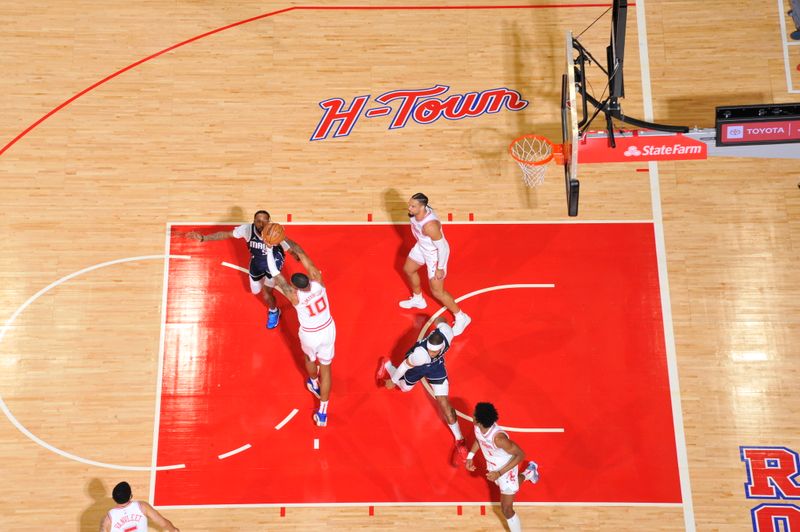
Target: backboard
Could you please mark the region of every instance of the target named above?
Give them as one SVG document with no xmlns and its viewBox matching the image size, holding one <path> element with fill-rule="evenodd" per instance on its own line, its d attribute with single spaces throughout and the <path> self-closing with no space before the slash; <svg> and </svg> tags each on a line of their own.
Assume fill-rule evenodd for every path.
<svg viewBox="0 0 800 532">
<path fill-rule="evenodd" d="M 567 31 L 565 37 L 565 72 L 562 77 L 561 114 L 562 124 L 562 138 L 564 161 L 565 181 L 569 216 L 577 216 L 579 191 L 578 170 L 579 132 L 577 113 L 577 102 L 574 55 L 573 36 L 572 31 Z"/>
</svg>

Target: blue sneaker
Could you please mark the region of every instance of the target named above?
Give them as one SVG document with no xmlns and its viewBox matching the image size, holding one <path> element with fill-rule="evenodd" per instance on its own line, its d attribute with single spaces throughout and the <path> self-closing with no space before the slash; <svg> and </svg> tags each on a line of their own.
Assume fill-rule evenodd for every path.
<svg viewBox="0 0 800 532">
<path fill-rule="evenodd" d="M 538 482 L 539 476 L 538 466 L 534 461 L 530 461 L 528 465 L 521 475 L 527 480 L 534 484 Z"/>
<path fill-rule="evenodd" d="M 323 427 L 327 425 L 327 413 L 322 413 L 318 411 L 314 413 L 313 418 L 317 426 Z"/>
<path fill-rule="evenodd" d="M 312 378 L 308 378 L 306 382 L 306 386 L 309 391 L 318 399 L 320 398 L 320 388 L 314 385 Z"/>
<path fill-rule="evenodd" d="M 275 310 L 269 310 L 268 315 L 268 319 L 266 327 L 269 329 L 273 329 L 277 327 L 281 312 L 279 308 Z"/>
</svg>

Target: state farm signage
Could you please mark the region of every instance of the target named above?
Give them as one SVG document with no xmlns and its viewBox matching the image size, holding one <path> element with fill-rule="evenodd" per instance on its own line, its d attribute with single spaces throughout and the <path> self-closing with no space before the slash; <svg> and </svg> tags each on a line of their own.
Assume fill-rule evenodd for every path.
<svg viewBox="0 0 800 532">
<path fill-rule="evenodd" d="M 752 122 L 748 121 L 721 123 L 718 136 L 719 144 L 731 145 L 794 142 L 800 142 L 800 118 L 777 121 L 766 121 Z"/>
<path fill-rule="evenodd" d="M 707 146 L 704 142 L 678 134 L 650 134 L 642 135 L 640 131 L 615 134 L 616 148 L 611 147 L 607 135 L 593 136 L 591 133 L 579 142 L 579 163 L 634 162 L 703 159 L 707 159 Z"/>
</svg>

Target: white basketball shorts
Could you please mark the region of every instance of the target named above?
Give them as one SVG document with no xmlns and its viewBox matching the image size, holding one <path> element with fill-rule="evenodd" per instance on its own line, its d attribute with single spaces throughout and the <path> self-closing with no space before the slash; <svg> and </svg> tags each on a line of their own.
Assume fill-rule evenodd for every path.
<svg viewBox="0 0 800 532">
<path fill-rule="evenodd" d="M 335 323 L 332 321 L 330 325 L 319 331 L 313 332 L 304 331 L 301 327 L 298 334 L 300 341 L 302 350 L 312 362 L 319 361 L 320 364 L 327 365 L 331 364 L 334 357 L 334 348 L 336 333 Z"/>
<path fill-rule="evenodd" d="M 425 265 L 427 269 L 428 278 L 432 280 L 435 276 L 436 268 L 438 261 L 438 255 L 436 251 L 430 252 L 422 249 L 418 242 L 413 246 L 408 255 L 408 258 L 420 265 Z M 446 269 L 445 271 L 445 277 L 446 275 Z"/>
</svg>

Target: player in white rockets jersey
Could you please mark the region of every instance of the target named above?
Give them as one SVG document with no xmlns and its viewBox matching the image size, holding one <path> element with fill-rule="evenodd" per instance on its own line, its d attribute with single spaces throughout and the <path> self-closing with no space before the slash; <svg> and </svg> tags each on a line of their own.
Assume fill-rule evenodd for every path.
<svg viewBox="0 0 800 532">
<path fill-rule="evenodd" d="M 148 520 L 153 522 L 163 529 L 169 532 L 180 532 L 173 524 L 147 503 L 142 501 L 133 501 L 131 487 L 127 482 L 121 482 L 113 488 L 112 497 L 118 505 L 108 512 L 101 523 L 100 532 L 148 532 Z"/>
<path fill-rule="evenodd" d="M 522 474 L 523 480 L 518 479 L 518 464 L 524 460 L 524 452 L 515 442 L 510 439 L 505 431 L 497 424 L 498 414 L 494 406 L 490 403 L 483 402 L 477 404 L 473 414 L 476 440 L 467 456 L 466 467 L 468 471 L 475 471 L 474 458 L 476 452 L 480 448 L 486 462 L 487 471 L 486 476 L 489 481 L 493 481 L 500 488 L 502 512 L 508 523 L 510 532 L 521 532 L 521 526 L 520 521 L 513 508 L 513 501 L 522 481 L 527 480 L 533 483 L 537 483 L 539 478 L 538 465 L 531 460 Z"/>
<path fill-rule="evenodd" d="M 410 283 L 412 294 L 410 298 L 399 303 L 400 307 L 407 309 L 416 308 L 425 309 L 427 304 L 422 294 L 420 277 L 417 271 L 425 265 L 432 295 L 454 314 L 453 332 L 456 336 L 460 335 L 471 321 L 470 317 L 460 309 L 451 294 L 445 290 L 444 283 L 450 251 L 449 245 L 444 235 L 441 223 L 432 208 L 428 207 L 428 197 L 421 193 L 415 193 L 408 202 L 408 211 L 412 232 L 417 242 L 411 249 L 404 265 L 404 271 Z"/>
<path fill-rule="evenodd" d="M 306 356 L 305 363 L 309 376 L 306 382 L 307 389 L 320 400 L 319 408 L 312 417 L 318 426 L 327 426 L 327 412 L 331 386 L 331 364 L 334 357 L 334 348 L 336 333 L 335 323 L 332 317 L 326 289 L 319 275 L 312 279 L 301 273 L 296 273 L 291 276 L 291 286 L 280 273 L 275 278 L 276 284 L 291 302 L 297 313 L 300 327 L 298 333 L 301 347 Z"/>
</svg>

